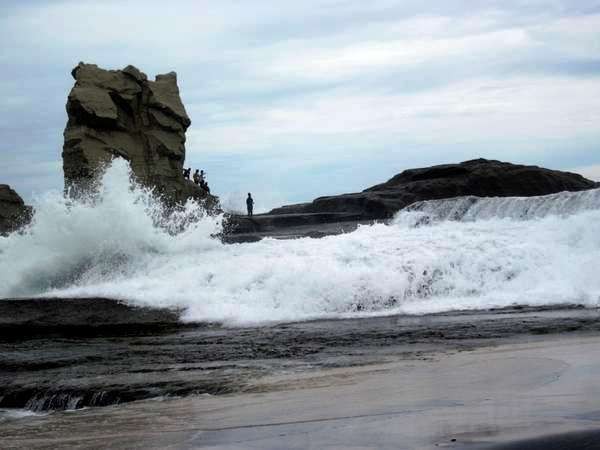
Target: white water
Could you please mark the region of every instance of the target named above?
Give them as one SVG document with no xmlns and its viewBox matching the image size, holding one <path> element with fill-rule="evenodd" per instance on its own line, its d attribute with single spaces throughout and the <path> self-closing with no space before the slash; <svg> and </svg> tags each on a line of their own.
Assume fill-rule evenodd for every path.
<svg viewBox="0 0 600 450">
<path fill-rule="evenodd" d="M 28 410 L 27 409 L 7 408 L 0 408 L 0 423 L 7 420 L 13 420 L 17 419 L 30 418 L 33 416 L 43 416 L 47 414 Z"/>
<path fill-rule="evenodd" d="M 539 213 L 529 220 L 498 218 L 486 213 L 486 220 L 444 221 L 427 226 L 414 226 L 422 222 L 423 212 L 400 213 L 391 225 L 362 226 L 355 233 L 318 239 L 278 240 L 266 239 L 258 243 L 225 245 L 210 236 L 219 230 L 220 219 L 202 218 L 177 235 L 154 225 L 161 210 L 148 193 L 130 184 L 126 163 L 118 161 L 105 173 L 102 195 L 95 203 L 68 204 L 59 194 L 50 194 L 36 201 L 36 220 L 27 233 L 0 238 L 0 297 L 28 296 L 103 297 L 122 299 L 134 304 L 186 308 L 185 320 L 218 321 L 234 325 L 315 318 L 402 313 L 416 314 L 462 309 L 479 309 L 517 304 L 541 305 L 575 303 L 598 307 L 600 296 L 600 278 L 595 268 L 600 256 L 600 216 L 599 191 L 589 191 L 594 199 L 582 207 L 549 209 L 544 218 Z M 198 209 L 192 205 L 164 226 L 175 229 L 179 221 L 198 217 Z M 559 200 L 574 194 L 558 194 Z"/>
<path fill-rule="evenodd" d="M 424 217 L 435 221 L 446 220 L 472 221 L 479 220 L 501 219 L 505 218 L 517 220 L 526 220 L 551 216 L 564 216 L 600 209 L 600 189 L 595 189 L 578 192 L 564 192 L 552 195 L 532 197 L 506 197 L 484 198 L 472 196 L 460 197 L 442 200 L 436 200 L 417 202 L 408 207 L 407 210 L 423 213 Z"/>
</svg>

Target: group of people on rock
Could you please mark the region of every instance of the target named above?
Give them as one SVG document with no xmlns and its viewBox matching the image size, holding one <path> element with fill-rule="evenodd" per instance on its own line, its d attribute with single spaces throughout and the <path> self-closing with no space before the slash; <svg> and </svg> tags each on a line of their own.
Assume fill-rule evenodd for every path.
<svg viewBox="0 0 600 450">
<path fill-rule="evenodd" d="M 193 182 L 197 185 L 207 193 L 210 193 L 210 189 L 206 181 L 204 171 L 196 169 L 192 177 Z M 254 200 L 250 192 L 246 199 L 247 212 L 248 216 L 252 217 L 253 215 Z M 190 180 L 191 168 L 186 168 L 188 169 L 183 169 L 183 175 L 186 180 Z"/>
<path fill-rule="evenodd" d="M 210 189 L 206 180 L 204 171 L 196 169 L 192 177 L 193 182 L 206 192 L 210 194 Z M 191 168 L 186 168 L 188 169 L 183 169 L 183 174 L 185 179 L 190 180 Z"/>
</svg>

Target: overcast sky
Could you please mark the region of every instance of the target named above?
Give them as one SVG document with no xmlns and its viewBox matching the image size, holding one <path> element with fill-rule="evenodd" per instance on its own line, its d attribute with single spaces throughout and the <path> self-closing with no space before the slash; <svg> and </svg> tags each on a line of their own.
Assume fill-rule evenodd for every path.
<svg viewBox="0 0 600 450">
<path fill-rule="evenodd" d="M 386 180 L 406 168 L 484 157 L 578 171 L 600 181 L 600 0 L 413 0 L 193 1 L 71 1 L 1 0 L 0 15 L 0 183 L 9 183 L 28 200 L 36 192 L 62 188 L 61 149 L 66 116 L 65 100 L 73 83 L 70 71 L 80 60 L 116 70 L 132 63 L 151 76 L 173 70 L 177 71 L 182 98 L 193 123 L 188 132 L 186 165 L 206 169 L 212 189 L 228 202 L 243 201 L 243 192 L 252 191 L 262 208 L 311 199 L 320 195 L 356 191 Z"/>
</svg>

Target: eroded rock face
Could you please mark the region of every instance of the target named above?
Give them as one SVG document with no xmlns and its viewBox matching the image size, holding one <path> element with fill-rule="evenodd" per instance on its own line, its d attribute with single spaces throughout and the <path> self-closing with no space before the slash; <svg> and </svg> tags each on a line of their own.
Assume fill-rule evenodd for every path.
<svg viewBox="0 0 600 450">
<path fill-rule="evenodd" d="M 182 172 L 185 158 L 185 132 L 191 123 L 180 97 L 175 72 L 156 76 L 154 81 L 148 80 L 146 75 L 133 66 L 128 66 L 122 70 L 105 70 L 93 64 L 81 63 L 71 71 L 76 82 L 69 95 L 67 103 L 68 122 L 64 132 L 63 165 L 66 188 L 75 195 L 89 188 L 96 172 L 115 156 L 128 160 L 134 173 L 140 182 L 155 187 L 171 203 L 180 203 L 190 198 L 215 200 L 192 182 L 184 179 Z"/>
<path fill-rule="evenodd" d="M 577 174 L 546 169 L 541 167 L 519 165 L 492 160 L 477 159 L 455 164 L 451 164 L 406 170 L 386 182 L 367 189 L 363 192 L 318 198 L 310 203 L 286 206 L 271 211 L 270 215 L 291 214 L 338 213 L 353 214 L 357 220 L 385 219 L 391 217 L 399 210 L 417 201 L 449 198 L 470 195 L 483 197 L 528 196 L 546 195 L 566 191 L 578 191 L 597 187 L 596 183 Z"/>
<path fill-rule="evenodd" d="M 4 184 L 0 184 L 0 235 L 4 235 L 15 230 L 30 220 L 31 216 L 31 207 L 25 205 L 25 204 L 21 197 L 9 186 Z"/>
</svg>

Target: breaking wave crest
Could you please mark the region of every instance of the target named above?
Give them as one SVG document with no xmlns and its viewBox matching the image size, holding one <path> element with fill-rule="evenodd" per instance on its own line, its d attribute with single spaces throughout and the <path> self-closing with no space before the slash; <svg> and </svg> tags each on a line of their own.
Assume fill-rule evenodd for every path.
<svg viewBox="0 0 600 450">
<path fill-rule="evenodd" d="M 50 192 L 34 201 L 35 214 L 33 222 L 21 233 L 14 233 L 0 241 L 0 297 L 17 297 L 39 295 L 76 285 L 83 285 L 99 280 L 108 280 L 126 275 L 137 267 L 137 262 L 155 255 L 166 255 L 179 252 L 185 247 L 193 251 L 199 251 L 206 246 L 217 245 L 210 235 L 220 231 L 220 217 L 208 217 L 197 203 L 191 202 L 172 214 L 167 214 L 161 202 L 156 200 L 153 192 L 136 184 L 125 161 L 119 158 L 107 169 L 98 185 L 99 194 L 75 201 L 58 192 Z"/>
<path fill-rule="evenodd" d="M 190 204 L 168 221 L 152 193 L 134 185 L 124 162 L 117 161 L 105 172 L 100 195 L 94 202 L 70 202 L 58 194 L 49 194 L 35 201 L 36 219 L 26 232 L 0 239 L 0 297 L 31 296 L 102 297 L 119 299 L 142 306 L 185 308 L 184 320 L 224 322 L 231 325 L 396 313 L 417 314 L 463 309 L 484 309 L 518 304 L 541 305 L 572 303 L 598 307 L 600 296 L 600 279 L 595 268 L 600 254 L 600 219 L 599 190 L 527 199 L 457 200 L 423 204 L 418 211 L 401 212 L 390 225 L 361 226 L 356 232 L 319 239 L 267 240 L 249 244 L 223 244 L 212 236 L 220 231 L 221 218 L 205 216 L 197 205 Z M 520 214 L 513 211 L 542 211 L 541 207 L 531 208 L 546 201 L 556 205 L 542 213 Z M 437 215 L 438 220 L 421 227 L 424 213 Z M 462 210 L 462 216 L 440 210 Z M 472 206 L 461 209 L 461 201 Z M 463 222 L 440 219 L 459 218 Z"/>
<path fill-rule="evenodd" d="M 564 192 L 545 196 L 527 197 L 503 197 L 485 198 L 473 196 L 458 197 L 449 199 L 416 202 L 405 209 L 405 212 L 416 212 L 423 213 L 421 217 L 436 221 L 446 220 L 465 221 L 500 219 L 526 220 L 551 216 L 563 216 L 575 214 L 585 211 L 600 210 L 600 189 L 594 189 L 580 192 Z"/>
</svg>

